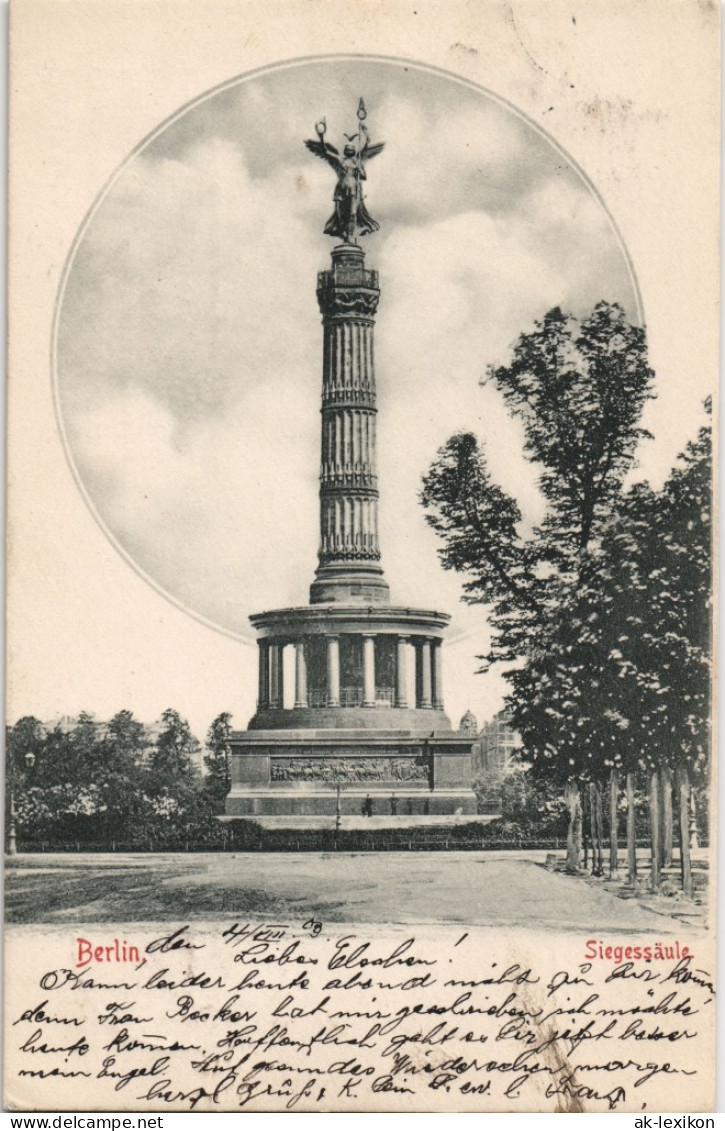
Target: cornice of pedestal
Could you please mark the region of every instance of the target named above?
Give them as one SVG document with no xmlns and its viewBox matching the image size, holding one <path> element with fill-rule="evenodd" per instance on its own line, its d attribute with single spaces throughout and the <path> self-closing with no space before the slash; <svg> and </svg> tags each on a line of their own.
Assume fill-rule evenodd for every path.
<svg viewBox="0 0 725 1131">
<path fill-rule="evenodd" d="M 442 741 L 469 748 L 473 740 L 470 736 L 462 738 L 452 731 L 450 721 L 443 710 L 420 708 L 378 707 L 337 707 L 275 709 L 263 708 L 258 710 L 250 721 L 247 732 L 242 732 L 246 737 L 241 740 L 251 744 L 255 741 L 252 735 L 267 734 L 266 743 L 279 741 L 281 731 L 299 744 L 310 743 L 310 732 L 316 732 L 316 741 L 323 745 L 330 731 L 334 733 L 333 742 L 343 743 L 342 735 L 347 730 L 353 742 L 391 742 L 391 736 L 398 740 L 407 740 L 411 745 L 436 733 Z M 386 737 L 380 740 L 375 732 L 382 732 Z"/>
<path fill-rule="evenodd" d="M 249 616 L 250 621 L 262 639 L 279 639 L 291 642 L 297 638 L 313 635 L 363 634 L 367 633 L 392 635 L 417 636 L 440 639 L 450 620 L 449 614 L 433 610 L 397 607 L 386 605 L 372 606 L 333 604 L 323 605 L 315 605 L 266 611 Z"/>
</svg>

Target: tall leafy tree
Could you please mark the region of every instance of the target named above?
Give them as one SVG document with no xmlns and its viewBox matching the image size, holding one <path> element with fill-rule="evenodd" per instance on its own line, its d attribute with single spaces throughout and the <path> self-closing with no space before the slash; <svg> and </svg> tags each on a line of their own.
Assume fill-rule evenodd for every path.
<svg viewBox="0 0 725 1131">
<path fill-rule="evenodd" d="M 639 421 L 652 384 L 643 329 L 628 324 L 620 306 L 600 302 L 583 322 L 554 309 L 514 346 L 510 365 L 490 369 L 486 379 L 497 386 L 512 414 L 524 424 L 524 451 L 539 470 L 539 486 L 547 508 L 541 525 L 527 533 L 518 505 L 492 480 L 481 445 L 472 434 L 456 434 L 444 447 L 423 481 L 422 499 L 428 522 L 444 541 L 440 554 L 444 567 L 465 572 L 464 599 L 490 605 L 492 648 L 484 663 L 503 661 L 515 664 L 506 672 L 511 688 L 508 702 L 535 774 L 554 776 L 566 786 L 571 811 L 570 864 L 578 865 L 581 815 L 578 781 L 601 779 L 611 720 L 604 726 L 589 693 L 600 661 L 592 628 L 600 614 L 598 599 L 591 594 L 596 554 L 607 522 L 622 497 L 624 480 L 633 463 L 637 444 L 645 434 Z"/>
<path fill-rule="evenodd" d="M 119 766 L 125 765 L 131 767 L 140 761 L 150 745 L 148 730 L 146 726 L 136 719 L 131 711 L 127 709 L 122 709 L 113 716 L 107 725 L 107 740 L 112 753 L 114 763 Z"/>
<path fill-rule="evenodd" d="M 57 725 L 48 735 L 39 763 L 36 779 L 46 790 L 46 800 L 53 813 L 56 827 L 63 830 L 66 838 L 76 839 L 84 832 L 101 807 L 99 782 L 103 772 L 103 762 L 100 749 L 101 734 L 98 722 L 92 714 L 83 711 L 72 727 Z"/>
<path fill-rule="evenodd" d="M 103 816 L 99 836 L 112 842 L 127 838 L 129 830 L 143 826 L 147 819 L 149 807 L 144 789 L 146 755 L 150 747 L 150 738 L 148 730 L 142 723 L 135 719 L 131 711 L 124 709 L 113 716 L 107 725 L 100 746 L 102 770 L 99 776 L 100 806 Z"/>
<path fill-rule="evenodd" d="M 26 765 L 25 758 L 30 753 L 35 757 L 45 738 L 45 729 L 40 721 L 34 716 L 24 716 L 11 727 L 6 728 L 6 759 L 13 762 L 19 769 Z"/>
<path fill-rule="evenodd" d="M 689 443 L 661 491 L 655 492 L 646 484 L 637 485 L 627 493 L 603 536 L 592 586 L 601 609 L 597 641 L 609 678 L 603 685 L 607 694 L 599 710 L 614 723 L 609 756 L 630 775 L 645 772 L 651 797 L 650 820 L 660 852 L 653 860 L 653 882 L 657 883 L 659 863 L 668 863 L 672 830 L 671 802 L 672 782 L 676 780 L 681 802 L 683 864 L 687 858 L 691 778 L 700 784 L 709 769 L 711 653 L 711 430 L 708 423 L 701 428 L 695 441 Z M 686 890 L 692 886 L 688 873 L 682 876 Z M 665 825 L 660 836 L 660 809 Z"/>
<path fill-rule="evenodd" d="M 151 758 L 151 765 L 154 772 L 161 780 L 165 776 L 172 780 L 181 777 L 192 778 L 199 772 L 195 760 L 201 748 L 198 741 L 192 733 L 188 721 L 181 716 L 178 711 L 168 707 L 162 714 L 163 728 L 157 739 Z"/>
<path fill-rule="evenodd" d="M 162 713 L 162 729 L 151 752 L 145 777 L 145 791 L 149 804 L 146 832 L 150 844 L 157 845 L 166 841 L 187 840 L 193 838 L 202 818 L 200 812 L 203 808 L 200 772 L 198 768 L 198 758 L 201 748 L 188 723 L 176 710 L 169 708 Z"/>
<path fill-rule="evenodd" d="M 205 781 L 206 792 L 212 812 L 215 815 L 223 812 L 226 798 L 231 785 L 229 738 L 232 729 L 231 724 L 232 715 L 228 712 L 222 712 L 214 720 L 209 728 L 206 738 L 207 753 L 203 756 L 207 775 Z"/>
</svg>

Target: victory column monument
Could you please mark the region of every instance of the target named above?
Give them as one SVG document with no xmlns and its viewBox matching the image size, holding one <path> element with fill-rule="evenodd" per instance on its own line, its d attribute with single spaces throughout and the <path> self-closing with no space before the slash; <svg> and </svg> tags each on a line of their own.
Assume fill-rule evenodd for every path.
<svg viewBox="0 0 725 1131">
<path fill-rule="evenodd" d="M 316 124 L 317 138 L 304 144 L 335 171 L 334 211 L 323 231 L 341 242 L 331 250 L 331 268 L 318 274 L 317 295 L 324 326 L 319 561 L 307 606 L 260 612 L 249 617 L 259 636 L 259 677 L 257 709 L 246 731 L 231 733 L 231 788 L 226 801 L 226 819 L 246 818 L 270 825 L 331 823 L 337 815 L 386 817 L 398 824 L 476 813 L 476 798 L 471 786 L 471 736 L 453 732 L 443 707 L 441 647 L 448 614 L 392 604 L 380 561 L 376 461 L 376 396 L 373 344 L 375 316 L 380 295 L 377 271 L 367 269 L 357 237 L 375 232 L 379 226 L 367 212 L 363 192 L 367 162 L 382 150 L 383 143 L 371 145 L 365 124 L 366 112 L 361 98 L 358 110 L 358 132 L 348 138 L 341 153 L 325 139 L 326 123 Z M 285 706 L 283 654 L 288 647 L 295 651 L 294 705 Z M 415 696 L 408 697 L 408 665 L 415 671 Z"/>
</svg>

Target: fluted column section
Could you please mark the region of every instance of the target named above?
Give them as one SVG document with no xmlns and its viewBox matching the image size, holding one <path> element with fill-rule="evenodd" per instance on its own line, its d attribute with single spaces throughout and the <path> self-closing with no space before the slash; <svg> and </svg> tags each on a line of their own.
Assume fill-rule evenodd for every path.
<svg viewBox="0 0 725 1131">
<path fill-rule="evenodd" d="M 379 298 L 376 272 L 365 270 L 363 249 L 344 244 L 332 251 L 332 269 L 320 273 L 317 293 L 324 325 L 320 494 L 320 537 L 318 577 L 311 590 L 311 601 L 341 600 L 354 593 L 353 585 L 368 586 L 367 599 L 387 603 L 389 590 L 382 577 L 378 539 L 376 449 L 376 401 L 373 342 L 374 318 Z"/>
</svg>

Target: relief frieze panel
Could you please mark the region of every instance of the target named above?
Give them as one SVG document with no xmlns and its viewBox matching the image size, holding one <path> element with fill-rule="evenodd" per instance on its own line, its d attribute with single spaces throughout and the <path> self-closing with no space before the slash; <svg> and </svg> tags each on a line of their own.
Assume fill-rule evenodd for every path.
<svg viewBox="0 0 725 1131">
<path fill-rule="evenodd" d="M 272 758 L 270 762 L 270 780 L 279 782 L 292 781 L 320 781 L 333 785 L 360 782 L 387 781 L 407 782 L 428 780 L 429 770 L 427 759 L 393 756 L 357 757 L 341 758 L 319 757 Z"/>
</svg>

